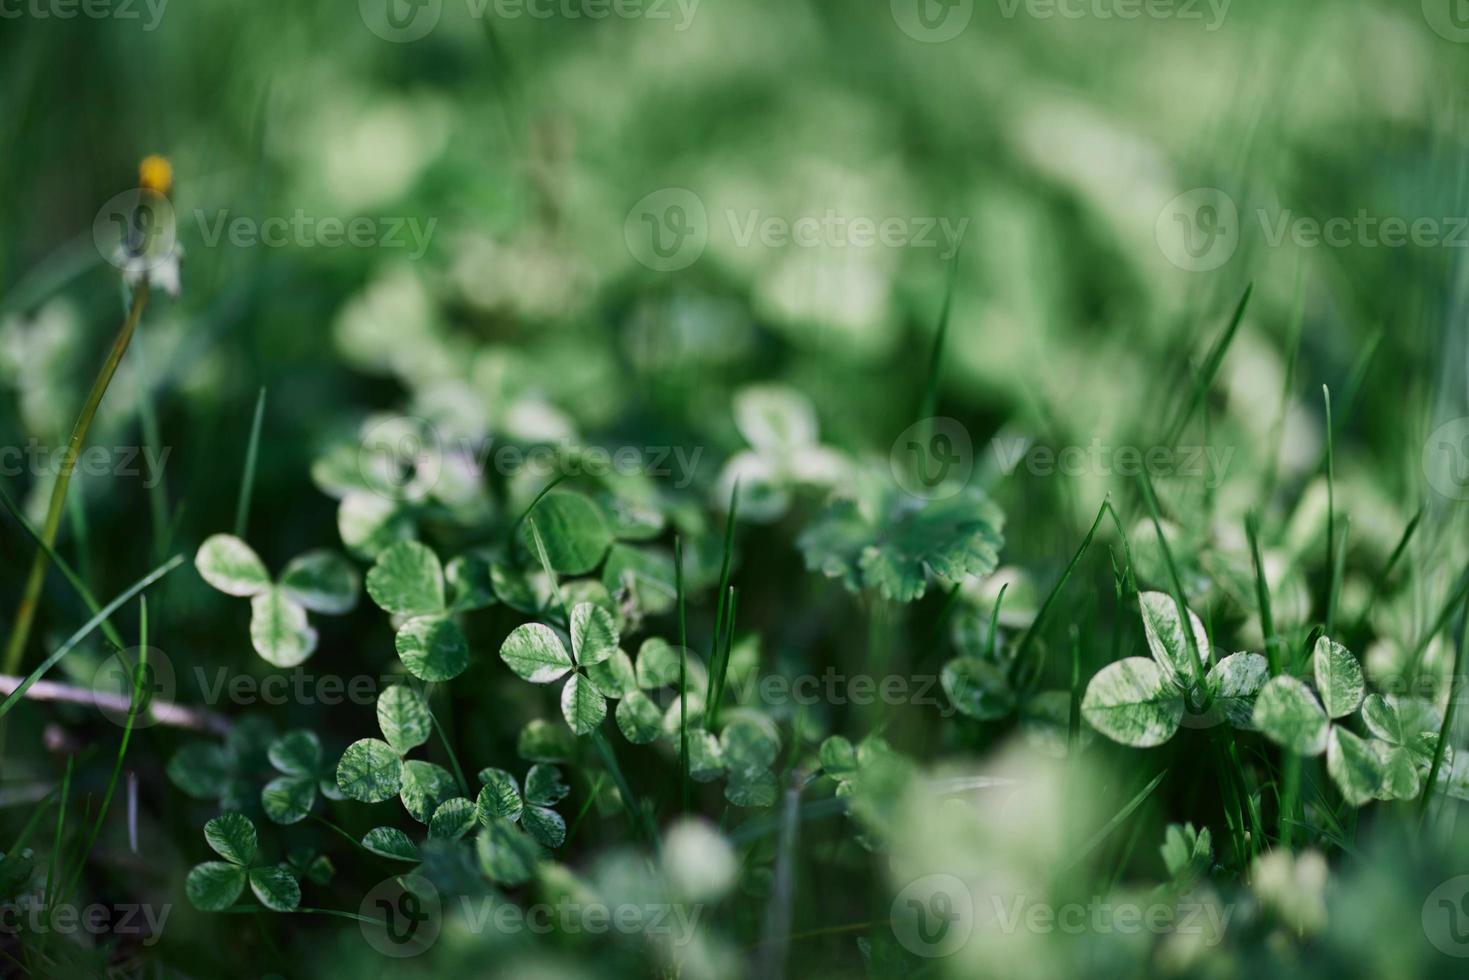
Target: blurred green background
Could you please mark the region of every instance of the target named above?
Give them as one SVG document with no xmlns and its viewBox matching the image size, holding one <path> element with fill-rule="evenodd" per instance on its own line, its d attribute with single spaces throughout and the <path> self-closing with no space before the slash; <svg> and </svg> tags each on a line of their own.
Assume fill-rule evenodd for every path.
<svg viewBox="0 0 1469 980">
<path fill-rule="evenodd" d="M 1353 520 L 1344 594 L 1360 605 L 1407 521 L 1422 505 L 1428 520 L 1410 552 L 1416 582 L 1393 612 L 1415 636 L 1469 552 L 1454 458 L 1424 452 L 1429 432 L 1469 413 L 1469 165 L 1469 30 L 1453 18 L 1455 1 L 1166 3 L 1130 18 L 1123 2 L 687 0 L 586 17 L 586 6 L 448 1 L 395 6 L 405 41 L 381 2 L 135 3 L 104 17 L 61 17 L 46 3 L 0 3 L 0 446 L 60 445 L 124 310 L 117 274 L 93 230 L 149 153 L 169 157 L 182 266 L 181 295 L 155 298 L 92 433 L 93 444 L 168 446 L 162 490 L 110 475 L 77 478 L 88 547 L 79 550 L 74 516 L 61 542 L 99 595 L 113 595 L 158 561 L 230 526 L 256 392 L 269 389 L 249 539 L 272 568 L 306 548 L 337 543 L 336 503 L 312 483 L 311 464 L 376 410 L 425 416 L 466 437 L 700 448 L 688 497 L 715 506 L 724 462 L 743 447 L 729 409 L 735 390 L 753 382 L 789 384 L 817 406 L 823 443 L 881 462 L 921 412 L 934 333 L 953 282 L 937 414 L 961 421 L 986 488 L 1007 511 L 1005 561 L 1020 582 L 1053 582 L 1109 490 L 1130 519 L 1143 513 L 1135 484 L 1093 470 L 1062 480 L 1006 468 L 996 437 L 1060 446 L 1157 445 L 1188 395 L 1191 376 L 1250 284 L 1252 299 L 1191 439 L 1230 451 L 1224 481 L 1160 480 L 1185 536 L 1241 556 L 1245 512 L 1262 512 L 1273 555 L 1313 597 L 1326 590 L 1323 384 L 1333 391 L 1337 509 Z M 823 657 L 838 663 L 867 627 L 831 606 L 831 586 L 803 573 L 788 524 L 751 530 L 741 619 L 780 648 L 819 631 Z M 159 598 L 166 647 L 175 659 L 258 671 L 237 611 L 190 580 Z M 204 808 L 177 802 L 158 773 L 142 777 L 177 853 L 151 857 L 166 891 L 194 858 Z M 389 644 L 364 612 L 324 628 L 322 665 L 382 663 Z M 40 724 L 11 732 L 3 777 L 24 786 L 55 778 Z M 0 617 L 10 615 L 32 552 L 20 533 L 0 534 Z M 78 623 L 79 603 L 54 581 L 38 629 L 48 650 Z M 170 937 L 180 970 L 221 968 L 204 941 Z M 1383 241 L 1384 219 L 1429 220 L 1437 243 Z M 279 244 L 245 244 L 219 228 L 293 221 Z M 969 750 L 976 743 L 912 725 L 910 751 Z M 3 477 L 36 515 L 50 486 L 43 472 Z M 752 235 L 829 215 L 813 245 Z M 1312 243 L 1280 230 L 1349 219 L 1342 241 Z M 332 244 L 321 223 L 367 219 L 363 244 Z M 894 241 L 854 243 L 851 223 L 892 221 Z M 514 737 L 461 721 L 461 736 L 489 752 Z M 858 975 L 855 958 L 825 965 L 813 950 L 804 975 Z M 835 911 L 802 924 L 813 930 L 852 919 Z M 366 722 L 362 712 L 339 723 L 344 739 Z M 1087 583 L 1111 596 L 1102 567 Z"/>
</svg>

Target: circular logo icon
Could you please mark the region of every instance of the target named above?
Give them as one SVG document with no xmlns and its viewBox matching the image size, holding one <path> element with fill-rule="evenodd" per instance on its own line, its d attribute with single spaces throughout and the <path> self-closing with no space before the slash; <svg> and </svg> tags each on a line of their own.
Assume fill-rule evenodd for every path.
<svg viewBox="0 0 1469 980">
<path fill-rule="evenodd" d="M 368 892 L 361 902 L 359 926 L 368 944 L 383 955 L 395 958 L 413 957 L 427 950 L 438 938 L 442 922 L 442 903 L 437 889 L 423 875 L 411 874 L 385 879 Z"/>
<path fill-rule="evenodd" d="M 916 422 L 901 433 L 891 448 L 889 462 L 895 480 L 908 493 L 920 498 L 931 500 L 943 499 L 958 494 L 967 484 L 973 471 L 974 459 L 972 443 L 967 429 L 955 419 L 947 417 L 933 417 Z"/>
<path fill-rule="evenodd" d="M 960 34 L 968 26 L 973 14 L 974 0 L 891 0 L 890 6 L 895 23 L 905 34 L 918 41 L 928 43 L 941 43 L 952 39 Z"/>
<path fill-rule="evenodd" d="M 443 459 L 441 443 L 436 427 L 426 419 L 410 416 L 398 416 L 376 423 L 365 434 L 359 449 L 358 468 L 365 485 L 375 493 L 390 500 L 421 500 L 436 486 L 442 473 Z"/>
<path fill-rule="evenodd" d="M 1426 21 L 1434 32 L 1447 40 L 1458 43 L 1469 43 L 1469 0 L 1422 0 L 1422 10 Z"/>
<path fill-rule="evenodd" d="M 150 270 L 173 257 L 177 246 L 177 227 L 174 209 L 168 197 L 151 190 L 136 188 L 121 193 L 109 199 L 96 214 L 93 226 L 94 242 L 103 259 L 120 269 Z"/>
<path fill-rule="evenodd" d="M 1425 935 L 1433 946 L 1448 956 L 1460 958 L 1469 957 L 1469 875 L 1460 875 L 1443 882 L 1429 894 L 1422 907 L 1421 918 Z"/>
<path fill-rule="evenodd" d="M 969 889 L 961 879 L 949 874 L 931 874 L 913 881 L 897 894 L 891 908 L 891 922 L 895 936 L 904 948 L 919 956 L 932 958 L 950 955 L 966 944 L 972 932 L 974 921 L 973 899 Z"/>
<path fill-rule="evenodd" d="M 1173 198 L 1161 211 L 1155 223 L 1155 238 L 1163 254 L 1171 264 L 1186 271 L 1199 272 L 1216 269 L 1228 261 L 1238 248 L 1240 233 L 1238 211 L 1234 201 L 1227 193 L 1217 188 L 1196 188 Z"/>
<path fill-rule="evenodd" d="M 150 646 L 146 648 L 136 647 L 114 653 L 99 665 L 92 678 L 94 702 L 101 713 L 115 724 L 126 727 L 130 714 L 135 713 L 133 728 L 139 729 L 152 726 L 156 721 L 150 709 L 154 701 L 172 701 L 177 690 L 175 673 L 170 660 L 161 650 Z"/>
<path fill-rule="evenodd" d="M 624 225 L 625 242 L 633 258 L 646 267 L 661 272 L 676 271 L 689 267 L 702 255 L 708 241 L 708 218 L 703 202 L 694 192 L 683 188 L 665 188 L 649 194 L 638 201 L 628 213 Z"/>
<path fill-rule="evenodd" d="M 359 13 L 364 23 L 372 33 L 387 41 L 395 43 L 406 43 L 421 39 L 436 27 L 442 11 L 442 0 L 359 0 Z"/>
<path fill-rule="evenodd" d="M 1469 500 L 1469 417 L 1460 417 L 1439 426 L 1425 441 L 1422 454 L 1422 468 L 1430 486 L 1444 497 L 1454 500 Z"/>
</svg>

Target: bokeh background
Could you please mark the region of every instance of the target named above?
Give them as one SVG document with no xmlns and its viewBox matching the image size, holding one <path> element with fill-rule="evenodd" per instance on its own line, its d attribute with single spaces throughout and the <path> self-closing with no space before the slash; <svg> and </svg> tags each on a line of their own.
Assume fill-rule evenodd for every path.
<svg viewBox="0 0 1469 980">
<path fill-rule="evenodd" d="M 975 473 L 1007 513 L 1005 558 L 1017 625 L 1064 566 L 1109 490 L 1129 523 L 1143 514 L 1135 482 L 1092 466 L 1064 476 L 1006 467 L 1004 446 L 1159 445 L 1247 287 L 1251 299 L 1188 440 L 1229 454 L 1215 486 L 1193 474 L 1159 479 L 1191 570 L 1245 567 L 1244 514 L 1259 511 L 1282 584 L 1309 602 L 1327 589 L 1324 384 L 1332 391 L 1336 507 L 1352 518 L 1343 605 L 1359 610 L 1408 519 L 1425 510 L 1407 561 L 1414 577 L 1390 612 L 1412 636 L 1431 618 L 1469 549 L 1463 506 L 1469 443 L 1443 455 L 1428 434 L 1469 414 L 1469 170 L 1469 25 L 1458 1 L 1183 3 L 1136 8 L 1121 2 L 686 0 L 590 17 L 583 5 L 433 0 L 423 6 L 304 2 L 115 4 L 109 16 L 59 17 L 54 5 L 0 1 L 0 445 L 61 445 L 125 306 L 105 242 L 107 202 L 135 185 L 138 160 L 153 152 L 171 160 L 183 289 L 155 299 L 93 431 L 93 444 L 167 446 L 163 481 L 82 475 L 61 545 L 101 596 L 114 594 L 162 559 L 231 524 L 256 393 L 268 389 L 249 539 L 273 569 L 307 547 L 337 544 L 337 503 L 312 480 L 312 464 L 377 411 L 425 416 L 468 438 L 685 447 L 701 455 L 682 492 L 717 513 L 726 461 L 745 446 L 730 411 L 735 391 L 754 382 L 790 385 L 816 406 L 823 444 L 882 462 L 923 411 L 933 337 L 950 303 L 935 413 L 960 423 Z M 752 526 L 742 550 L 742 621 L 780 658 L 835 664 L 870 640 L 858 604 L 802 569 L 792 517 Z M 194 581 L 169 584 L 157 604 L 172 659 L 264 674 L 248 647 L 241 612 Z M 194 859 L 205 807 L 175 798 L 156 766 L 141 765 L 155 854 L 96 872 L 99 890 L 136 874 L 144 890 L 167 895 Z M 30 788 L 54 783 L 58 757 L 39 713 L 13 729 L 4 761 L 7 823 L 23 821 Z M 224 925 L 179 906 L 194 925 L 168 937 L 156 962 L 201 975 L 220 970 Z M 385 663 L 392 651 L 371 612 L 324 625 L 322 664 Z M 863 967 L 848 936 L 804 946 L 805 975 L 858 975 Z M 14 527 L 0 537 L 0 607 L 9 615 L 32 553 Z M 55 581 L 37 631 L 49 650 L 74 627 L 81 606 Z M 983 740 L 900 723 L 911 752 L 970 751 Z M 799 924 L 813 931 L 862 917 L 833 887 Z M 37 515 L 50 488 L 46 473 L 26 469 L 3 478 Z M 823 218 L 815 244 L 766 240 L 755 228 Z M 294 220 L 279 244 L 243 243 L 218 228 Z M 456 733 L 489 755 L 515 737 L 465 718 Z M 1425 221 L 1433 241 L 1384 242 L 1381 220 Z M 324 241 L 320 222 L 367 219 L 364 244 Z M 1296 231 L 1335 218 L 1352 222 L 1339 242 L 1300 241 Z M 892 242 L 854 243 L 851 223 L 892 221 Z M 1429 968 L 1407 952 L 1382 956 L 1407 976 Z M 148 732 L 139 748 L 166 757 L 169 735 Z M 1108 603 L 1112 587 L 1101 565 L 1087 581 Z M 335 722 L 349 739 L 370 711 Z M 286 707 L 280 726 L 312 717 Z"/>
</svg>

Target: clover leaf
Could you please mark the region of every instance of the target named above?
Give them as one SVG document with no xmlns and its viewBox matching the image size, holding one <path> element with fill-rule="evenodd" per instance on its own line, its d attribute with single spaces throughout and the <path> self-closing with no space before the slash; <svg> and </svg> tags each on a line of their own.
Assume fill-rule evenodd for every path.
<svg viewBox="0 0 1469 980">
<path fill-rule="evenodd" d="M 329 551 L 311 551 L 290 561 L 277 582 L 272 580 L 263 563 L 246 542 L 232 535 L 216 534 L 203 541 L 195 557 L 195 567 L 209 585 L 229 595 L 250 599 L 252 612 L 250 632 L 253 647 L 262 658 L 277 667 L 288 668 L 302 664 L 315 650 L 318 638 L 306 615 L 308 610 L 330 615 L 343 615 L 356 606 L 359 586 L 358 572 L 346 559 Z"/>
<path fill-rule="evenodd" d="M 563 818 L 551 808 L 570 792 L 556 766 L 539 764 L 531 767 L 526 776 L 524 792 L 511 774 L 501 769 L 487 768 L 480 771 L 478 777 L 483 785 L 475 805 L 475 818 L 488 828 L 493 820 L 501 819 L 518 824 L 537 841 L 548 848 L 559 847 L 566 839 L 566 825 Z"/>
<path fill-rule="evenodd" d="M 851 592 L 871 588 L 885 598 L 908 603 L 925 595 L 931 577 L 953 584 L 971 576 L 985 576 L 996 568 L 1002 543 L 1003 514 L 980 489 L 971 487 L 945 499 L 925 500 L 898 492 L 895 486 L 884 484 L 863 499 L 840 497 L 831 502 L 798 539 L 807 568 L 841 580 Z"/>
<path fill-rule="evenodd" d="M 606 695 L 587 675 L 586 671 L 607 660 L 617 652 L 618 632 L 610 614 L 605 609 L 590 603 L 579 603 L 573 607 L 570 622 L 571 653 L 555 630 L 540 623 L 523 624 L 509 634 L 500 649 L 501 659 L 519 676 L 533 683 L 543 684 L 552 683 L 570 674 L 560 698 L 562 713 L 569 728 L 577 735 L 586 735 L 595 729 L 606 716 Z"/>
<path fill-rule="evenodd" d="M 789 508 L 793 493 L 804 487 L 829 488 L 841 484 L 852 465 L 839 451 L 819 444 L 817 415 L 810 401 L 796 389 L 777 385 L 755 385 L 743 389 L 734 396 L 733 412 L 735 425 L 751 448 L 737 453 L 727 461 L 714 491 L 717 500 L 727 501 L 736 480 L 741 487 L 740 516 L 752 522 L 767 523 L 779 519 Z"/>
<path fill-rule="evenodd" d="M 188 796 L 199 799 L 217 799 L 224 810 L 241 811 L 253 808 L 259 796 L 254 784 L 258 774 L 269 767 L 268 749 L 275 737 L 274 727 L 267 719 L 248 716 L 235 723 L 226 736 L 222 745 L 203 741 L 187 743 L 170 758 L 165 770 L 171 782 Z"/>
<path fill-rule="evenodd" d="M 204 862 L 192 868 L 186 879 L 185 890 L 190 903 L 202 911 L 220 911 L 232 906 L 248 882 L 253 893 L 265 908 L 280 912 L 294 911 L 300 903 L 300 889 L 296 878 L 285 865 L 259 865 L 257 833 L 254 824 L 242 814 L 230 812 L 213 818 L 204 827 L 204 837 L 211 848 L 226 860 Z"/>
<path fill-rule="evenodd" d="M 468 668 L 469 653 L 466 639 L 451 614 L 462 609 L 477 608 L 491 601 L 488 566 L 481 568 L 477 559 L 451 562 L 450 570 L 457 586 L 454 604 L 448 600 L 444 571 L 435 552 L 417 541 L 400 541 L 380 551 L 366 578 L 367 593 L 381 609 L 402 620 L 395 639 L 395 649 L 408 671 L 421 680 L 433 682 L 450 680 Z"/>
<path fill-rule="evenodd" d="M 387 741 L 371 738 L 361 739 L 349 745 L 337 765 L 337 785 L 346 797 L 363 802 L 382 802 L 396 795 L 417 822 L 427 824 L 438 807 L 453 794 L 455 783 L 452 775 L 442 767 L 425 761 L 404 759 L 405 754 L 428 741 L 432 728 L 432 716 L 421 694 L 405 685 L 392 685 L 380 694 L 377 705 L 378 723 Z"/>
<path fill-rule="evenodd" d="M 1211 654 L 1208 636 L 1196 614 L 1187 610 L 1193 645 L 1187 636 L 1174 599 L 1164 592 L 1143 592 L 1138 596 L 1145 637 L 1152 659 L 1131 656 L 1107 665 L 1091 679 L 1081 705 L 1082 716 L 1093 728 L 1117 742 L 1139 748 L 1161 745 L 1171 739 L 1182 723 L 1184 714 L 1196 706 L 1205 711 L 1204 720 L 1220 718 L 1241 729 L 1259 724 L 1259 702 L 1267 671 L 1266 659 L 1254 653 L 1237 653 L 1223 658 L 1205 672 Z"/>
<path fill-rule="evenodd" d="M 278 824 L 296 823 L 305 818 L 314 804 L 318 790 L 329 799 L 341 799 L 334 777 L 335 767 L 324 761 L 320 741 L 314 733 L 303 729 L 287 733 L 271 743 L 268 753 L 271 764 L 283 774 L 271 780 L 261 791 L 262 808 L 269 819 Z"/>
</svg>

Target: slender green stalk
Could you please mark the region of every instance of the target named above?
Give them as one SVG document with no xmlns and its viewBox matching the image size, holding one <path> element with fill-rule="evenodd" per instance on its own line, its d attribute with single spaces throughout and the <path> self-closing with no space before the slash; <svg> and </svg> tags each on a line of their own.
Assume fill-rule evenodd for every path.
<svg viewBox="0 0 1469 980">
<path fill-rule="evenodd" d="M 520 526 L 534 509 L 547 494 L 563 481 L 568 478 L 569 474 L 564 473 L 559 475 L 545 486 L 518 517 L 511 527 L 508 536 L 508 550 L 513 559 L 518 552 L 515 547 L 516 536 Z"/>
<path fill-rule="evenodd" d="M 1331 398 L 1329 387 L 1322 385 L 1325 411 L 1326 457 L 1326 468 L 1328 499 L 1326 567 L 1329 573 L 1335 566 L 1334 558 L 1335 540 L 1334 487 L 1334 445 Z"/>
<path fill-rule="evenodd" d="M 1181 435 L 1191 417 L 1203 401 L 1222 363 L 1223 359 L 1234 339 L 1250 300 L 1253 290 L 1253 283 L 1249 283 L 1241 297 L 1227 326 L 1211 347 L 1203 365 L 1195 378 L 1190 399 L 1183 405 L 1170 428 L 1164 444 L 1173 446 Z"/>
<path fill-rule="evenodd" d="M 1381 596 L 1384 587 L 1391 577 L 1426 513 L 1421 506 L 1406 526 L 1401 536 L 1382 571 L 1374 580 L 1370 597 L 1358 619 L 1353 632 L 1358 647 L 1366 637 L 1370 615 Z"/>
<path fill-rule="evenodd" d="M 683 574 L 683 561 L 681 536 L 674 536 L 675 577 L 679 630 L 680 669 L 679 678 L 679 701 L 680 717 L 679 728 L 681 805 L 685 815 L 689 811 L 691 791 L 688 746 L 687 681 L 687 638 L 685 592 Z"/>
<path fill-rule="evenodd" d="M 71 585 L 91 613 L 95 614 L 101 609 L 100 605 L 77 571 L 50 545 L 45 542 L 33 525 L 16 505 L 4 488 L 0 485 L 0 503 L 38 547 L 45 552 Z M 103 633 L 117 650 L 125 648 L 122 638 L 109 621 L 104 620 L 100 627 Z"/>
<path fill-rule="evenodd" d="M 237 501 L 234 529 L 235 536 L 243 539 L 245 535 L 256 470 L 266 396 L 266 388 L 262 386 L 258 394 L 253 417 L 250 437 L 248 442 L 239 494 Z"/>
<path fill-rule="evenodd" d="M 1466 650 L 1469 645 L 1469 594 L 1465 594 L 1459 640 L 1456 649 L 1454 664 L 1450 679 L 1451 689 L 1440 728 L 1432 762 L 1425 787 L 1420 800 L 1420 821 L 1426 817 L 1429 804 L 1434 794 L 1434 788 L 1445 756 L 1446 746 L 1451 732 L 1455 712 L 1461 691 L 1456 689 L 1462 685 L 1462 680 Z"/>
<path fill-rule="evenodd" d="M 636 830 L 640 831 L 656 854 L 662 852 L 658 835 L 647 812 L 637 800 L 618 763 L 612 748 L 600 730 L 591 733 L 594 744 L 602 758 L 618 790 L 629 819 Z"/>
<path fill-rule="evenodd" d="M 1171 585 L 1180 625 L 1190 652 L 1189 662 L 1191 678 L 1195 684 L 1201 686 L 1203 681 L 1202 666 L 1208 651 L 1201 651 L 1192 627 L 1181 581 L 1172 553 L 1162 529 L 1158 504 L 1150 477 L 1145 466 L 1141 471 L 1141 482 L 1154 529 L 1169 572 Z"/>
<path fill-rule="evenodd" d="M 4 717 L 25 695 L 29 688 L 90 634 L 117 609 L 182 563 L 184 558 L 181 554 L 163 564 L 135 583 L 111 602 L 72 635 L 22 682 L 0 705 L 0 718 Z"/>
<path fill-rule="evenodd" d="M 95 821 L 83 846 L 78 863 L 68 880 L 60 896 L 63 901 L 70 895 L 84 868 L 99 835 L 112 801 L 143 697 L 143 684 L 148 668 L 149 632 L 148 610 L 146 595 L 139 598 L 140 618 L 139 658 L 132 675 L 133 682 L 128 713 L 114 765 Z"/>
<path fill-rule="evenodd" d="M 998 627 L 1001 608 L 1009 583 L 1002 584 L 991 614 L 988 642 L 988 655 L 991 661 L 995 660 L 998 648 Z"/>
<path fill-rule="evenodd" d="M 73 428 L 62 463 L 53 486 L 40 538 L 48 547 L 55 544 L 71 478 L 91 424 L 114 375 L 130 343 L 148 300 L 149 289 L 145 279 L 135 290 L 129 312 L 95 380 Z M 42 550 L 35 556 L 0 668 L 0 673 L 11 674 L 16 672 L 21 662 L 33 622 L 49 561 L 47 550 Z"/>
<path fill-rule="evenodd" d="M 1081 559 L 1089 548 L 1096 532 L 1109 507 L 1109 502 L 1104 500 L 1089 531 L 1068 564 L 1062 575 L 1054 585 L 1043 602 L 1040 609 L 1019 642 L 1014 665 L 1018 667 L 1043 624 L 1056 599 Z"/>
<path fill-rule="evenodd" d="M 1269 590 L 1259 545 L 1258 516 L 1252 512 L 1246 516 L 1246 531 L 1251 550 L 1255 573 L 1257 600 L 1270 676 L 1277 676 L 1280 672 L 1280 665 L 1277 650 Z"/>
<path fill-rule="evenodd" d="M 706 694 L 706 711 L 716 712 L 715 687 L 717 683 L 722 693 L 724 679 L 720 663 L 721 643 L 725 632 L 726 600 L 728 593 L 732 559 L 734 530 L 738 505 L 739 483 L 737 479 L 732 487 L 727 517 L 714 631 L 711 643 L 710 672 Z"/>
<path fill-rule="evenodd" d="M 1350 516 L 1344 516 L 1342 531 L 1331 570 L 1331 577 L 1329 590 L 1325 631 L 1328 636 L 1334 635 L 1337 613 L 1351 526 Z"/>
</svg>

